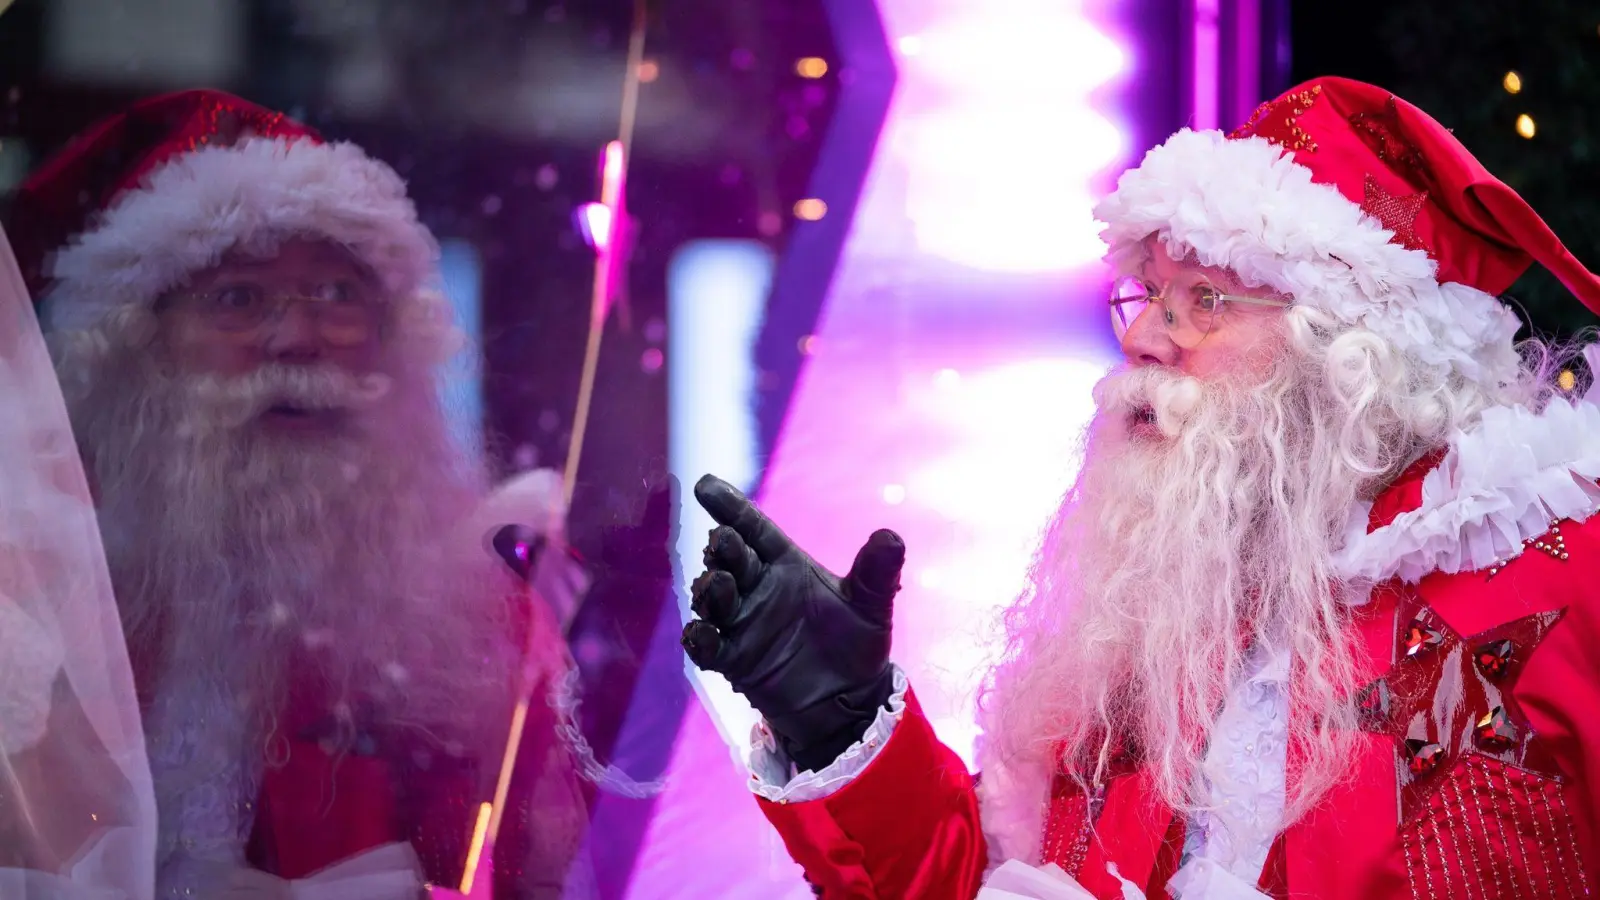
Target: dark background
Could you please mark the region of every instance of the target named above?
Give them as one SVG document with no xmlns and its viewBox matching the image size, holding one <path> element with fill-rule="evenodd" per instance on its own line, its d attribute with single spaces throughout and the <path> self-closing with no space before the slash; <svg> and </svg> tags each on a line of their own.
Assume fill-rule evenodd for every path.
<svg viewBox="0 0 1600 900">
<path fill-rule="evenodd" d="M 1572 252 L 1592 270 L 1600 266 L 1600 51 L 1600 4 L 1560 0 L 1517 2 L 1427 0 L 1311 2 L 1290 3 L 1291 73 L 1295 83 L 1319 75 L 1340 75 L 1380 84 L 1425 110 L 1450 129 L 1496 175 L 1513 187 L 1542 215 Z M 1565 341 L 1600 321 L 1537 265 L 1507 295 L 1539 334 Z M 1519 113 L 1532 116 L 1537 130 L 1532 140 L 1519 136 L 1515 127 Z M 1513 96 L 1501 84 L 1510 70 L 1520 74 L 1523 90 Z"/>
</svg>

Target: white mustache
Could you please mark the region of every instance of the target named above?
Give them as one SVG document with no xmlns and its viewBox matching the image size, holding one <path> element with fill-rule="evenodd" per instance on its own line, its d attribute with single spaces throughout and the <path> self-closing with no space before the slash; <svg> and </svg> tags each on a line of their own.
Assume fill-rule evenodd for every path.
<svg viewBox="0 0 1600 900">
<path fill-rule="evenodd" d="M 1204 387 L 1199 379 L 1162 368 L 1144 367 L 1119 370 L 1105 377 L 1095 386 L 1093 395 L 1101 414 L 1123 421 L 1139 410 L 1147 408 L 1152 411 L 1157 427 L 1167 438 L 1177 438 L 1199 408 L 1204 396 Z"/>
<path fill-rule="evenodd" d="M 393 386 L 392 378 L 381 373 L 355 374 L 331 367 L 268 366 L 241 377 L 231 378 L 205 376 L 191 382 L 187 389 L 196 405 L 220 427 L 237 427 L 261 415 L 274 406 L 288 405 L 313 410 L 338 410 L 357 411 L 371 408 L 388 396 Z"/>
</svg>

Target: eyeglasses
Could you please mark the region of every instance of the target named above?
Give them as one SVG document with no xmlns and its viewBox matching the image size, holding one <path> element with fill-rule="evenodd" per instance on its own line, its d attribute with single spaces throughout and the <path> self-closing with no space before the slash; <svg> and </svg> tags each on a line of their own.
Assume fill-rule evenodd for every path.
<svg viewBox="0 0 1600 900">
<path fill-rule="evenodd" d="M 1125 276 L 1113 282 L 1109 301 L 1112 321 L 1117 340 L 1121 341 L 1138 317 L 1152 303 L 1162 306 L 1162 318 L 1174 343 L 1187 350 L 1197 346 L 1217 327 L 1230 303 L 1279 308 L 1286 308 L 1292 305 L 1291 301 L 1225 294 L 1204 280 L 1185 285 L 1168 284 L 1167 289 L 1168 296 L 1163 296 L 1151 283 L 1135 276 Z"/>
<path fill-rule="evenodd" d="M 300 306 L 305 309 L 323 340 L 338 346 L 359 345 L 369 340 L 381 323 L 380 307 L 371 300 L 365 287 L 351 282 L 333 281 L 317 285 L 310 290 L 273 294 L 256 284 L 228 284 L 207 292 L 178 295 L 167 304 L 169 308 L 183 309 L 193 314 L 216 332 L 240 339 L 256 338 L 264 326 L 281 321 L 291 307 Z"/>
</svg>

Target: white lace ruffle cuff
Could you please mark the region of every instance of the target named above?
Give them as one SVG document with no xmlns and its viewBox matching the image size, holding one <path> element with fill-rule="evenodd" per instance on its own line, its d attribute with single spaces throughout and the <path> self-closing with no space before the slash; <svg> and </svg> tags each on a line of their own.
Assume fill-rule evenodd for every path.
<svg viewBox="0 0 1600 900">
<path fill-rule="evenodd" d="M 894 667 L 893 689 L 886 708 L 881 709 L 861 740 L 847 749 L 831 764 L 819 771 L 795 772 L 793 764 L 782 751 L 764 721 L 752 729 L 752 744 L 749 761 L 751 776 L 749 783 L 751 791 L 763 799 L 777 803 L 805 802 L 830 797 L 859 775 L 885 746 L 905 711 L 909 682 L 904 670 Z"/>
</svg>

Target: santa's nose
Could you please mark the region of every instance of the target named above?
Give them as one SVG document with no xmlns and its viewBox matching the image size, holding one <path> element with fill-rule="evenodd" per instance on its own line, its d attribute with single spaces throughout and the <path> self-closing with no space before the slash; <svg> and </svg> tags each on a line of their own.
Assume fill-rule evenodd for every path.
<svg viewBox="0 0 1600 900">
<path fill-rule="evenodd" d="M 318 326 L 309 310 L 305 309 L 303 304 L 289 304 L 267 327 L 264 349 L 271 358 L 280 362 L 309 362 L 319 360 L 324 352 L 323 340 Z"/>
<path fill-rule="evenodd" d="M 1128 327 L 1121 340 L 1122 351 L 1126 359 L 1135 366 L 1154 365 L 1172 366 L 1176 364 L 1181 349 L 1173 342 L 1170 332 L 1162 318 L 1164 308 L 1158 303 L 1149 303 Z"/>
</svg>

